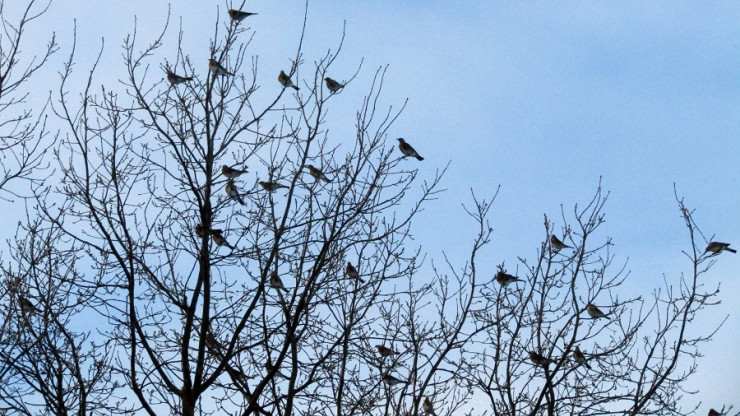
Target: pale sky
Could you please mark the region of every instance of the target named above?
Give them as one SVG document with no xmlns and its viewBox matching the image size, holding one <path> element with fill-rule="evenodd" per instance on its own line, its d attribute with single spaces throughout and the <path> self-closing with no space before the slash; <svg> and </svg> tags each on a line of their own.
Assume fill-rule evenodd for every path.
<svg viewBox="0 0 740 416">
<path fill-rule="evenodd" d="M 485 266 L 514 265 L 518 255 L 532 260 L 543 237 L 542 214 L 547 214 L 561 230 L 560 205 L 570 214 L 575 203 L 586 204 L 600 180 L 610 195 L 601 236 L 612 236 L 617 265 L 628 259 L 629 285 L 647 293 L 660 286 L 663 278 L 677 282 L 680 273 L 690 273 L 690 264 L 680 252 L 690 246 L 673 194 L 673 183 L 695 213 L 694 218 L 705 234 L 740 249 L 740 3 L 733 1 L 632 1 L 508 2 L 486 1 L 312 1 L 309 6 L 307 35 L 304 44 L 304 65 L 293 79 L 313 76 L 313 62 L 337 46 L 346 20 L 345 46 L 332 71 L 336 80 L 348 79 L 364 57 L 362 72 L 334 101 L 327 120 L 331 134 L 353 138 L 354 115 L 377 67 L 389 65 L 381 102 L 398 108 L 407 97 L 410 103 L 390 132 L 389 139 L 405 137 L 426 159 L 418 164 L 423 177 L 431 179 L 435 171 L 452 162 L 442 185 L 449 190 L 427 205 L 413 226 L 414 243 L 422 246 L 430 258 L 441 260 L 442 250 L 462 266 L 474 237 L 475 225 L 465 214 L 460 203 L 470 203 L 470 187 L 481 197 L 489 197 L 501 186 L 490 221 L 495 230 Z M 28 29 L 39 45 L 55 30 L 62 48 L 45 69 L 46 84 L 33 94 L 44 96 L 57 87 L 57 73 L 69 52 L 74 17 L 78 27 L 77 76 L 85 76 L 104 36 L 103 74 L 110 70 L 111 80 L 122 77 L 121 45 L 137 14 L 141 45 L 160 33 L 167 11 L 167 2 L 134 0 L 122 2 L 55 1 L 43 22 Z M 740 403 L 740 358 L 736 344 L 740 339 L 740 316 L 738 312 L 740 254 L 724 253 L 704 280 L 721 283 L 720 304 L 700 324 L 709 324 L 728 314 L 728 321 L 699 359 L 699 373 L 687 386 L 702 393 L 684 398 L 687 408 L 703 401 L 698 414 L 706 414 L 707 408 Z M 280 92 L 275 78 L 280 69 L 288 69 L 297 45 L 304 13 L 303 2 L 250 0 L 243 9 L 260 13 L 247 21 L 256 32 L 250 51 L 259 55 L 259 74 L 266 96 Z M 167 37 L 173 54 L 161 58 L 172 61 L 180 16 L 184 27 L 186 52 L 207 71 L 208 45 L 216 19 L 226 22 L 224 2 L 173 2 L 171 25 Z"/>
</svg>

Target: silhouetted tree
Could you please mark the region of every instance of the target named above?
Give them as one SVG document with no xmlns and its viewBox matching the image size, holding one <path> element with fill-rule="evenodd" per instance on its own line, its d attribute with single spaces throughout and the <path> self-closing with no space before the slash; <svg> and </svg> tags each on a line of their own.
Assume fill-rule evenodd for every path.
<svg viewBox="0 0 740 416">
<path fill-rule="evenodd" d="M 43 180 L 37 173 L 46 167 L 43 157 L 51 145 L 45 140 L 47 136 L 45 107 L 35 113 L 27 101 L 29 94 L 25 91 L 31 84 L 41 82 L 37 77 L 32 80 L 33 75 L 46 63 L 51 55 L 59 49 L 53 34 L 41 55 L 23 58 L 21 51 L 27 47 L 24 36 L 27 25 L 33 23 L 48 11 L 51 2 L 39 6 L 36 0 L 29 0 L 26 4 L 20 17 L 6 15 L 5 1 L 0 1 L 0 19 L 4 36 L 0 37 L 0 161 L 0 198 L 5 199 L 14 196 L 30 196 L 31 192 L 9 187 L 10 181 L 17 179 L 29 182 L 26 186 L 29 188 Z"/>
<path fill-rule="evenodd" d="M 256 35 L 238 13 L 219 11 L 207 61 L 187 48 L 182 27 L 175 45 L 166 42 L 170 18 L 160 34 L 144 44 L 137 27 L 123 42 L 123 80 L 115 84 L 107 73 L 98 91 L 100 54 L 80 95 L 73 87 L 74 48 L 61 73 L 61 85 L 52 109 L 64 124 L 54 151 L 61 176 L 55 186 L 35 190 L 41 218 L 31 215 L 18 231 L 12 259 L 3 269 L 9 278 L 3 296 L 9 304 L 2 340 L 4 394 L 8 409 L 27 413 L 130 414 L 352 415 L 367 414 L 399 415 L 477 413 L 500 415 L 611 414 L 688 414 L 676 404 L 694 367 L 699 347 L 716 329 L 687 333 L 696 315 L 715 301 L 719 290 L 706 290 L 698 277 L 709 270 L 717 257 L 704 252 L 691 212 L 678 200 L 691 237 L 688 255 L 692 272 L 648 298 L 625 290 L 630 277 L 625 264 L 614 267 L 613 241 L 601 234 L 606 198 L 600 184 L 591 202 L 562 215 L 560 228 L 546 215 L 542 241 L 533 241 L 535 257 L 497 260 L 499 268 L 483 267 L 494 228 L 489 217 L 494 200 L 476 198 L 466 210 L 477 228 L 464 264 L 450 258 L 424 266 L 425 252 L 411 242 L 413 221 L 425 203 L 437 197 L 445 168 L 396 143 L 393 124 L 405 106 L 385 108 L 381 99 L 385 68 L 377 69 L 370 85 L 359 85 L 360 59 L 355 73 L 337 73 L 345 39 L 309 64 L 304 60 L 305 22 L 296 50 L 283 67 L 262 68 L 250 42 Z M 328 128 L 327 113 L 355 119 L 354 137 L 340 137 Z M 365 95 L 357 110 L 335 105 L 338 96 L 362 91 Z M 75 319 L 95 323 L 95 329 L 74 327 Z M 22 307 L 21 296 L 35 304 L 35 311 Z M 421 154 L 423 145 L 410 139 Z"/>
</svg>

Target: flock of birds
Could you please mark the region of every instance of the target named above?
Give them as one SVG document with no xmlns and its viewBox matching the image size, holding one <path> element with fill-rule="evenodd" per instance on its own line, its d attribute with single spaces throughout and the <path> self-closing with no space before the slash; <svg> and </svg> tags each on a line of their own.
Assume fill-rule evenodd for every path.
<svg viewBox="0 0 740 416">
<path fill-rule="evenodd" d="M 238 177 L 248 171 L 222 165 L 221 173 L 227 180 L 225 190 L 227 195 L 243 206 L 245 203 L 234 181 Z M 210 233 L 215 245 L 225 246 L 233 250 L 235 248 L 227 242 L 221 229 L 207 229 L 201 223 L 195 226 L 195 234 L 202 238 Z M 414 157 L 420 161 L 425 160 L 415 149 L 402 138 L 398 138 L 398 147 L 404 157 Z M 710 242 L 705 251 L 715 256 L 725 251 L 736 253 L 735 249 L 729 248 L 730 244 L 721 242 Z M 535 351 L 529 351 L 529 358 L 535 366 L 546 367 L 558 360 L 546 357 Z M 500 269 L 494 279 L 504 287 L 523 280 Z M 33 302 L 26 297 L 18 295 L 18 304 L 23 314 L 33 314 L 39 312 Z M 230 72 L 212 57 L 209 61 L 209 70 L 216 76 L 233 76 L 234 74 Z M 577 364 L 592 369 L 585 355 L 577 345 L 573 353 L 573 358 Z M 171 84 L 176 85 L 190 81 L 195 78 L 180 76 L 167 69 L 167 79 Z M 390 386 L 408 384 L 408 381 L 397 378 L 387 372 L 382 375 L 382 382 Z M 232 20 L 237 23 L 250 16 L 258 14 L 231 9 L 227 12 Z M 300 89 L 282 69 L 277 79 L 284 88 Z M 258 181 L 260 187 L 269 193 L 288 186 L 272 181 Z M 591 318 L 596 319 L 607 317 L 607 315 L 592 303 L 586 305 L 586 311 Z M 275 289 L 288 291 L 275 270 L 270 275 L 269 285 Z M 556 252 L 571 247 L 563 243 L 556 235 L 550 235 L 550 248 Z M 318 168 L 308 164 L 309 174 L 316 179 L 328 182 L 332 180 Z M 344 85 L 327 76 L 324 80 L 330 93 L 337 93 Z M 346 276 L 363 282 L 357 269 L 348 261 L 345 270 Z M 375 345 L 379 355 L 383 358 L 397 354 L 394 350 L 383 345 Z M 436 416 L 432 400 L 427 396 L 422 405 L 424 412 Z M 721 416 L 716 410 L 710 409 L 708 416 Z"/>
<path fill-rule="evenodd" d="M 736 249 L 731 249 L 729 243 L 717 242 L 710 242 L 706 248 L 705 253 L 719 254 L 724 251 L 736 253 Z M 508 286 L 512 283 L 523 280 L 508 273 L 501 269 L 495 276 L 495 280 L 504 287 Z M 529 355 L 530 359 L 536 366 L 545 367 L 550 363 L 557 363 L 556 359 L 550 359 L 535 351 L 529 351 Z M 605 313 L 592 303 L 588 303 L 586 307 L 586 311 L 591 318 L 596 319 L 607 317 L 608 313 Z M 577 364 L 584 366 L 591 369 L 586 357 L 577 345 L 573 353 L 573 357 Z M 566 248 L 572 248 L 561 241 L 555 234 L 550 236 L 550 245 L 552 250 L 556 252 Z"/>
<path fill-rule="evenodd" d="M 738 251 L 729 247 L 730 243 L 716 242 L 710 242 L 706 248 L 704 253 L 711 253 L 711 255 L 716 255 L 726 251 L 733 253 Z M 552 363 L 557 363 L 556 359 L 546 357 L 535 351 L 529 351 L 529 358 L 534 365 L 545 368 Z M 523 280 L 507 273 L 502 269 L 495 275 L 495 280 L 504 287 L 516 282 Z M 594 303 L 589 303 L 585 310 L 592 319 L 606 318 L 609 314 L 602 312 Z M 582 365 L 588 369 L 592 369 L 584 353 L 576 346 L 573 352 L 573 358 L 578 365 Z M 389 386 L 404 385 L 409 381 L 400 379 L 387 372 L 382 375 L 382 381 Z M 566 248 L 573 248 L 560 240 L 555 234 L 550 236 L 550 246 L 553 251 L 558 252 Z M 392 349 L 380 344 L 375 346 L 380 356 L 384 358 L 395 354 L 396 352 Z M 423 403 L 423 409 L 426 413 L 434 415 L 433 403 L 428 396 Z M 721 414 L 711 408 L 708 416 L 718 416 Z M 349 275 L 351 269 L 355 274 L 356 272 L 349 262 L 347 268 L 347 275 Z"/>
<path fill-rule="evenodd" d="M 234 180 L 248 171 L 246 169 L 242 170 L 225 165 L 222 165 L 221 174 L 228 179 L 225 188 L 226 195 L 240 204 L 245 205 L 244 200 Z M 213 242 L 219 246 L 225 246 L 233 250 L 233 246 L 229 244 L 223 235 L 223 230 L 217 229 L 208 229 L 201 224 L 195 226 L 196 236 L 203 237 L 207 234 L 211 234 Z M 420 161 L 425 159 L 403 138 L 398 138 L 398 147 L 404 158 L 413 157 Z M 211 57 L 209 63 L 209 71 L 215 76 L 234 76 L 233 72 L 228 71 L 222 64 Z M 167 69 L 166 73 L 167 79 L 172 85 L 176 85 L 192 81 L 194 77 L 181 76 Z M 333 181 L 320 168 L 307 164 L 308 173 L 317 180 L 328 182 Z M 268 192 L 272 192 L 289 187 L 276 181 L 258 181 L 259 187 Z M 279 83 L 285 88 L 294 88 L 297 92 L 301 88 L 296 85 L 288 74 L 281 70 L 278 76 Z M 232 9 L 227 12 L 234 23 L 238 23 L 250 16 L 258 14 Z M 329 77 L 324 77 L 326 88 L 332 93 L 338 93 L 345 85 Z M 355 268 L 348 262 L 346 270 L 347 275 L 358 279 L 362 282 Z"/>
<path fill-rule="evenodd" d="M 222 165 L 222 175 L 228 179 L 225 190 L 227 195 L 242 205 L 246 204 L 233 180 L 247 172 L 224 165 Z M 398 147 L 404 157 L 414 157 L 420 161 L 425 160 L 413 147 L 402 138 L 398 138 Z M 495 275 L 495 280 L 504 287 L 522 280 L 502 269 Z M 541 367 L 546 367 L 551 363 L 557 363 L 556 359 L 548 358 L 535 351 L 529 351 L 529 357 L 532 363 Z M 704 253 L 719 254 L 725 250 L 736 254 L 736 250 L 729 248 L 729 243 L 715 242 L 710 242 Z M 216 76 L 230 76 L 234 75 L 212 57 L 209 61 L 209 70 Z M 278 76 L 279 83 L 285 88 L 294 88 L 297 92 L 301 88 L 296 85 L 288 74 L 281 70 Z M 592 369 L 585 355 L 577 345 L 573 353 L 573 358 L 577 364 Z M 609 316 L 592 303 L 586 305 L 586 311 L 593 320 Z M 257 14 L 233 9 L 228 11 L 229 15 L 234 22 L 239 22 L 248 17 Z M 309 164 L 307 167 L 311 176 L 318 180 L 331 182 L 331 179 L 318 168 Z M 222 230 L 210 230 L 214 242 L 219 246 L 224 246 L 234 249 L 223 237 Z M 394 386 L 408 383 L 408 381 L 397 378 L 387 372 L 382 377 L 382 381 L 389 386 Z M 327 89 L 332 93 L 336 93 L 346 86 L 329 77 L 324 78 Z M 557 251 L 572 247 L 565 244 L 554 233 L 550 238 L 550 245 L 552 250 Z M 269 181 L 258 181 L 259 185 L 266 191 L 273 192 L 286 186 L 277 182 Z M 270 276 L 269 285 L 274 288 L 287 291 L 277 272 L 273 271 Z M 180 76 L 168 70 L 167 78 L 172 85 L 190 81 L 194 78 Z M 348 261 L 345 270 L 345 275 L 363 282 L 357 269 Z M 383 345 L 376 345 L 378 352 L 382 357 L 392 356 L 396 352 Z M 426 413 L 434 415 L 433 403 L 428 396 L 423 403 L 423 409 Z M 206 232 L 202 224 L 197 224 L 195 232 L 200 237 L 204 237 Z M 720 415 L 713 408 L 708 416 Z"/>
</svg>

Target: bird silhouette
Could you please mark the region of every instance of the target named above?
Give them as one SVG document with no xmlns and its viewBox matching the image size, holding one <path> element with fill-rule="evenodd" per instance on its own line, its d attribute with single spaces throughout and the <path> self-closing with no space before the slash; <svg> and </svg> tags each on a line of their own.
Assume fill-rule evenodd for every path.
<svg viewBox="0 0 740 416">
<path fill-rule="evenodd" d="M 312 176 L 317 180 L 323 180 L 327 182 L 331 182 L 331 179 L 326 176 L 321 170 L 310 164 L 307 165 L 307 166 L 311 175 Z"/>
<path fill-rule="evenodd" d="M 234 179 L 229 179 L 226 184 L 225 189 L 226 192 L 229 197 L 235 199 L 239 204 L 244 205 L 244 201 L 241 197 L 237 188 L 233 180 Z"/>
<path fill-rule="evenodd" d="M 394 350 L 383 345 L 379 344 L 375 346 L 378 352 L 382 357 L 386 357 L 394 355 L 396 353 Z"/>
<path fill-rule="evenodd" d="M 246 12 L 241 10 L 229 9 L 228 13 L 231 19 L 236 22 L 240 22 L 246 18 L 253 15 L 257 15 L 257 13 Z"/>
<path fill-rule="evenodd" d="M 399 144 L 399 148 L 405 157 L 414 157 L 421 161 L 425 159 L 419 155 L 413 147 L 409 144 L 402 138 L 398 138 Z"/>
<path fill-rule="evenodd" d="M 510 284 L 521 280 L 517 277 L 509 274 L 501 270 L 496 274 L 495 279 L 498 283 L 505 287 L 509 286 Z"/>
<path fill-rule="evenodd" d="M 209 60 L 209 69 L 215 76 L 222 75 L 220 76 L 225 76 L 229 75 L 233 76 L 234 74 L 228 71 L 218 62 L 214 59 L 212 58 L 210 59 Z"/>
<path fill-rule="evenodd" d="M 225 246 L 233 250 L 235 248 L 227 242 L 221 231 L 213 230 L 212 231 L 212 240 L 219 246 Z"/>
<path fill-rule="evenodd" d="M 244 205 L 244 201 L 239 194 L 239 192 L 233 180 L 234 179 L 229 179 L 226 184 L 225 189 L 226 192 L 229 197 L 235 199 L 239 204 Z"/>
<path fill-rule="evenodd" d="M 717 242 L 710 242 L 705 251 L 705 253 L 708 252 L 715 253 L 713 254 L 718 254 L 724 251 L 728 251 L 732 253 L 736 253 L 738 252 L 734 249 L 729 248 L 730 244 L 729 243 Z"/>
<path fill-rule="evenodd" d="M 574 358 L 577 363 L 586 367 L 591 370 L 591 366 L 588 363 L 585 357 L 585 356 L 577 345 L 575 349 L 573 352 L 573 356 Z"/>
<path fill-rule="evenodd" d="M 175 85 L 193 80 L 195 78 L 191 77 L 186 77 L 178 75 L 168 70 L 167 73 L 167 79 L 171 84 Z"/>
<path fill-rule="evenodd" d="M 329 90 L 333 93 L 337 92 L 339 90 L 344 87 L 344 85 L 340 83 L 329 77 L 326 77 L 325 80 L 326 85 Z"/>
<path fill-rule="evenodd" d="M 270 278 L 269 283 L 270 286 L 279 290 L 283 290 L 287 292 L 289 290 L 285 288 L 285 287 L 283 283 L 276 270 L 272 270 Z"/>
<path fill-rule="evenodd" d="M 587 312 L 592 318 L 596 319 L 600 318 L 608 316 L 598 308 L 598 307 L 591 303 L 589 303 L 586 308 Z"/>
<path fill-rule="evenodd" d="M 23 296 L 18 296 L 18 303 L 23 313 L 32 314 L 37 312 L 37 308 L 35 306 L 30 300 Z"/>
<path fill-rule="evenodd" d="M 552 248 L 556 251 L 563 250 L 561 249 L 567 248 L 571 248 L 573 247 L 567 245 L 561 241 L 558 237 L 553 234 L 550 238 L 550 244 Z"/>
<path fill-rule="evenodd" d="M 288 187 L 279 183 L 275 182 L 260 181 L 259 184 L 263 189 L 269 192 L 272 192 L 277 190 L 281 188 L 288 188 Z"/>
<path fill-rule="evenodd" d="M 555 360 L 549 359 L 538 353 L 534 351 L 529 351 L 530 360 L 536 365 L 538 366 L 545 367 L 550 363 L 554 363 L 557 361 Z"/>
<path fill-rule="evenodd" d="M 348 277 L 359 280 L 362 283 L 364 283 L 364 280 L 360 278 L 359 272 L 357 270 L 348 260 L 345 270 L 345 273 Z"/>
<path fill-rule="evenodd" d="M 236 178 L 245 173 L 247 173 L 247 170 L 241 170 L 229 167 L 230 166 L 224 165 L 223 165 L 221 169 L 222 175 L 230 179 L 232 179 Z"/>
<path fill-rule="evenodd" d="M 280 75 L 279 73 L 278 79 L 280 83 L 283 87 L 289 87 L 294 88 L 297 92 L 300 88 L 294 84 L 290 78 L 285 72 L 281 70 Z"/>
<path fill-rule="evenodd" d="M 430 414 L 434 416 L 436 416 L 435 412 L 434 411 L 433 404 L 430 398 L 426 397 L 422 405 L 422 408 L 425 413 Z"/>
<path fill-rule="evenodd" d="M 390 386 L 393 386 L 401 384 L 407 384 L 408 382 L 404 380 L 399 379 L 393 376 L 388 373 L 385 373 L 382 378 L 383 382 Z"/>
</svg>

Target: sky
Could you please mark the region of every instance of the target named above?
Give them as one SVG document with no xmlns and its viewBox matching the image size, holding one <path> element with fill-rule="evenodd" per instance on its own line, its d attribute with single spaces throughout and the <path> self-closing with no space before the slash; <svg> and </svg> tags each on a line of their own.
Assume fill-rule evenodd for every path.
<svg viewBox="0 0 740 416">
<path fill-rule="evenodd" d="M 690 271 L 690 264 L 681 253 L 690 243 L 674 197 L 674 186 L 694 212 L 694 218 L 706 236 L 740 246 L 740 15 L 740 3 L 733 1 L 629 1 L 509 2 L 487 1 L 310 1 L 303 64 L 296 77 L 313 75 L 313 62 L 338 45 L 346 21 L 346 39 L 332 76 L 339 81 L 348 79 L 363 61 L 358 78 L 335 99 L 326 124 L 333 134 L 353 137 L 354 115 L 377 68 L 388 65 L 381 102 L 399 108 L 407 98 L 409 104 L 388 134 L 406 138 L 425 159 L 419 166 L 422 177 L 431 179 L 436 171 L 451 163 L 441 185 L 448 190 L 426 206 L 413 226 L 414 243 L 438 260 L 443 252 L 463 265 L 475 234 L 475 225 L 460 207 L 471 202 L 471 188 L 480 198 L 489 198 L 501 187 L 490 218 L 495 233 L 483 263 L 492 269 L 503 260 L 512 265 L 518 256 L 533 260 L 544 235 L 543 214 L 555 220 L 556 230 L 562 228 L 561 205 L 571 219 L 574 203 L 585 204 L 593 195 L 599 182 L 610 194 L 600 238 L 613 237 L 617 265 L 627 260 L 631 288 L 647 292 Z M 87 0 L 53 4 L 42 24 L 28 28 L 33 44 L 43 45 L 51 31 L 56 32 L 61 50 L 44 69 L 44 76 L 54 79 L 71 47 L 73 19 L 77 19 L 78 43 L 77 75 L 84 76 L 105 37 L 102 72 L 112 79 L 122 77 L 121 40 L 132 30 L 136 15 L 142 45 L 160 33 L 167 14 L 167 2 L 151 1 L 102 2 Z M 704 279 L 720 286 L 721 304 L 696 324 L 699 329 L 725 316 L 730 317 L 699 360 L 699 372 L 688 386 L 702 393 L 685 399 L 688 407 L 703 400 L 702 415 L 709 406 L 740 405 L 738 341 L 740 337 L 740 317 L 736 308 L 740 293 L 740 255 L 724 253 Z M 302 2 L 253 0 L 242 9 L 259 13 L 248 21 L 256 33 L 250 49 L 257 53 L 265 91 L 273 95 L 280 90 L 274 76 L 289 66 L 299 40 L 304 11 Z M 173 2 L 171 27 L 166 37 L 174 60 L 174 43 L 181 17 L 187 52 L 205 68 L 215 19 L 224 21 L 225 2 Z M 31 91 L 34 98 L 45 97 L 55 85 Z"/>
</svg>

